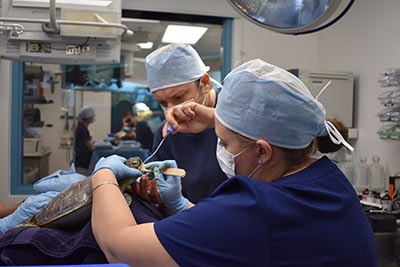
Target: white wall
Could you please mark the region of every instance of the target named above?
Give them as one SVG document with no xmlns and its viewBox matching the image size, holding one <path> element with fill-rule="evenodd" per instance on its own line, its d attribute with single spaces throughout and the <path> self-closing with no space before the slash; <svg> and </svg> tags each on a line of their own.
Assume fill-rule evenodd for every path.
<svg viewBox="0 0 400 267">
<path fill-rule="evenodd" d="M 393 175 L 400 170 L 400 141 L 390 140 L 380 140 L 375 132 L 384 124 L 378 121 L 376 114 L 383 109 L 376 98 L 383 92 L 395 88 L 391 87 L 381 88 L 378 83 L 379 76 L 389 68 L 400 68 L 400 37 L 399 33 L 400 19 L 398 12 L 400 8 L 400 2 L 396 0 L 377 1 L 373 0 L 355 1 L 354 5 L 350 10 L 338 23 L 319 34 L 320 64 L 320 69 L 349 71 L 353 72 L 357 78 L 356 86 L 355 113 L 355 122 L 359 132 L 359 137 L 356 143 L 356 150 L 359 156 L 367 156 L 369 164 L 373 155 L 379 155 L 386 168 L 386 175 Z"/>
<path fill-rule="evenodd" d="M 202 1 L 188 0 L 184 1 L 172 0 L 128 0 L 123 2 L 123 7 L 140 10 L 164 11 L 193 14 L 235 17 L 233 33 L 233 46 L 232 65 L 238 61 L 243 62 L 255 58 L 261 58 L 268 62 L 287 68 L 297 67 L 298 68 L 343 71 L 353 71 L 358 78 L 356 86 L 356 113 L 355 122 L 359 130 L 359 137 L 356 143 L 356 148 L 360 155 L 364 155 L 370 158 L 372 154 L 380 155 L 390 175 L 400 170 L 398 166 L 400 161 L 400 141 L 380 141 L 375 132 L 380 125 L 375 114 L 381 110 L 376 97 L 384 90 L 377 85 L 378 75 L 389 67 L 400 67 L 400 37 L 398 33 L 400 4 L 397 0 L 386 0 L 383 6 L 380 1 L 372 0 L 355 1 L 354 5 L 341 21 L 321 32 L 302 36 L 290 36 L 274 33 L 259 27 L 239 17 L 226 0 L 206 0 Z M 0 201 L 10 202 L 9 191 L 9 154 L 7 141 L 2 141 L 0 163 Z M 3 67 L 5 61 L 1 61 L 0 79 L 6 82 L 0 92 L 0 122 L 5 125 L 9 125 L 9 87 L 7 83 L 10 77 L 8 67 Z M 9 140 L 9 129 L 4 128 L 0 133 L 1 140 Z"/>
<path fill-rule="evenodd" d="M 18 196 L 16 197 L 10 196 L 10 178 L 9 180 L 10 172 L 10 117 L 11 77 L 11 66 L 10 61 L 0 60 L 0 124 L 2 127 L 0 131 L 0 189 L 0 200 L 5 204 L 14 203 L 22 199 L 22 198 Z"/>
<path fill-rule="evenodd" d="M 313 34 L 302 36 L 285 35 L 276 33 L 257 26 L 245 19 L 235 19 L 233 27 L 233 55 L 232 62 L 233 66 L 247 61 L 251 59 L 260 58 L 267 62 L 281 67 L 286 69 L 295 67 L 308 69 L 313 68 L 317 68 L 319 63 L 319 57 L 318 34 Z"/>
<path fill-rule="evenodd" d="M 56 82 L 53 92 L 50 87 L 44 83 L 44 97 L 49 101 L 54 101 L 50 104 L 35 104 L 35 108 L 39 108 L 41 113 L 41 120 L 46 124 L 50 124 L 53 126 L 51 127 L 34 128 L 41 133 L 42 145 L 49 147 L 51 152 L 49 159 L 49 174 L 59 169 L 68 170 L 70 165 L 68 164 L 66 154 L 64 150 L 59 149 L 60 136 L 66 136 L 70 134 L 65 130 L 65 125 L 60 117 L 65 114 L 63 113 L 60 108 L 62 104 L 61 77 L 62 76 L 54 76 Z M 46 70 L 54 72 L 59 69 L 59 65 L 47 65 Z"/>
</svg>

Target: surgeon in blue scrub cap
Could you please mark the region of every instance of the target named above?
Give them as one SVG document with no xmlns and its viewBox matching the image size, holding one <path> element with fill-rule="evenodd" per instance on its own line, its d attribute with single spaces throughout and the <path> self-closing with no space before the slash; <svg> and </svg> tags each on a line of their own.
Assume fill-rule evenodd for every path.
<svg viewBox="0 0 400 267">
<path fill-rule="evenodd" d="M 209 107 L 215 107 L 218 97 L 218 90 L 213 88 L 212 83 L 219 85 L 207 72 L 211 69 L 203 61 L 198 53 L 192 46 L 185 44 L 170 44 L 157 49 L 147 56 L 145 64 L 149 88 L 165 112 L 175 106 L 191 102 L 200 104 Z M 167 137 L 151 161 L 160 161 L 173 159 L 185 170 L 187 174 L 182 184 L 183 195 L 196 204 L 201 198 L 208 197 L 226 178 L 219 166 L 215 153 L 217 138 L 213 129 L 206 129 L 195 134 L 181 133 Z M 157 149 L 163 139 L 162 130 L 164 123 L 155 131 L 153 143 L 153 152 Z M 145 177 L 141 182 L 142 186 L 135 189 L 148 188 L 144 183 L 149 183 Z M 195 154 L 197 158 L 196 163 L 192 159 Z M 146 192 L 139 192 L 139 195 L 146 195 Z M 156 189 L 151 189 L 150 192 L 156 192 Z"/>
<path fill-rule="evenodd" d="M 94 187 L 92 221 L 93 231 L 97 241 L 108 259 L 136 266 L 160 265 L 165 266 L 371 266 L 377 266 L 377 250 L 373 232 L 352 186 L 340 169 L 326 157 L 318 159 L 311 157 L 314 150 L 321 142 L 330 142 L 339 147 L 343 145 L 352 148 L 342 137 L 333 124 L 326 120 L 324 107 L 314 99 L 307 88 L 294 76 L 282 69 L 258 59 L 250 61 L 235 69 L 226 78 L 216 108 L 206 107 L 194 102 L 175 107 L 166 113 L 168 123 L 174 127 L 174 133 L 185 131 L 193 133 L 214 127 L 218 138 L 216 153 L 221 168 L 230 178 L 218 187 L 209 198 L 202 199 L 195 206 L 180 193 L 181 178 L 161 173 L 165 168 L 177 166 L 174 160 L 148 163 L 146 167 L 152 169 L 163 201 L 175 214 L 160 221 L 137 226 L 134 218 L 125 215 L 129 212 L 120 191 L 111 184 L 126 176 L 140 175 L 136 169 L 130 169 L 123 164 L 124 160 L 106 159 L 93 175 L 92 182 Z M 192 159 L 193 163 L 199 160 L 194 153 Z"/>
<path fill-rule="evenodd" d="M 156 50 L 146 57 L 146 69 L 149 87 L 151 92 L 154 92 L 160 90 L 193 82 L 200 79 L 206 73 L 210 70 L 210 67 L 206 66 L 196 51 L 190 45 L 180 44 L 171 44 Z"/>
</svg>

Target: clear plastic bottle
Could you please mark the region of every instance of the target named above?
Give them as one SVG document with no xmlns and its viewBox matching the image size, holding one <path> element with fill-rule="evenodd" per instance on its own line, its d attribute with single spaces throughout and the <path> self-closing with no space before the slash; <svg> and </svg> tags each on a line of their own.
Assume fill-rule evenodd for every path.
<svg viewBox="0 0 400 267">
<path fill-rule="evenodd" d="M 370 190 L 368 193 L 366 200 L 368 202 L 372 203 L 376 202 L 374 200 L 375 196 L 374 198 L 374 192 Z"/>
<path fill-rule="evenodd" d="M 352 155 L 348 154 L 346 154 L 344 158 L 344 161 L 339 164 L 339 167 L 344 174 L 348 179 L 353 186 L 355 181 L 354 176 L 354 165 L 352 161 Z"/>
<path fill-rule="evenodd" d="M 385 190 L 385 183 L 384 170 L 384 166 L 378 161 L 380 161 L 380 157 L 375 155 L 372 159 L 373 162 L 370 165 L 370 188 L 379 192 L 381 192 Z"/>
<path fill-rule="evenodd" d="M 357 167 L 358 167 L 358 175 L 356 178 L 356 182 L 355 186 L 358 192 L 362 192 L 364 189 L 369 187 L 370 183 L 370 168 L 368 164 L 367 163 L 367 158 L 365 157 L 361 157 Z"/>
<path fill-rule="evenodd" d="M 392 200 L 389 195 L 388 191 L 386 191 L 385 194 L 382 199 L 382 210 L 389 211 L 391 210 L 392 204 Z"/>
</svg>

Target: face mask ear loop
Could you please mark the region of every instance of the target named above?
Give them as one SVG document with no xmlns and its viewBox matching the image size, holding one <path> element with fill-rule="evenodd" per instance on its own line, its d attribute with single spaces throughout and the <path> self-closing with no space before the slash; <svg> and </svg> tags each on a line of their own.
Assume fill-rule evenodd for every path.
<svg viewBox="0 0 400 267">
<path fill-rule="evenodd" d="M 354 149 L 350 144 L 346 142 L 340 133 L 332 123 L 328 121 L 325 121 L 325 123 L 326 129 L 329 135 L 332 142 L 338 145 L 342 144 L 347 148 L 350 150 L 352 157 L 352 163 L 354 167 L 354 179 L 358 179 L 358 166 L 356 160 L 356 153 Z"/>
<path fill-rule="evenodd" d="M 199 86 L 196 94 L 194 98 L 193 98 L 195 102 L 197 98 L 198 97 L 200 92 L 201 92 L 202 84 L 201 85 L 202 79 L 201 77 L 200 79 Z"/>
<path fill-rule="evenodd" d="M 318 101 L 319 96 L 320 96 L 331 83 L 331 80 L 329 80 L 326 85 L 322 88 L 318 94 L 315 99 Z"/>
<path fill-rule="evenodd" d="M 252 178 L 252 176 L 263 164 L 262 160 L 261 162 L 260 160 L 259 163 L 255 169 L 249 174 L 249 177 Z"/>
<path fill-rule="evenodd" d="M 329 136 L 333 143 L 337 144 L 338 145 L 342 144 L 345 146 L 352 152 L 354 151 L 354 148 L 347 142 L 344 139 L 340 133 L 332 123 L 328 121 L 325 121 L 325 126 Z"/>
<path fill-rule="evenodd" d="M 208 78 L 210 79 L 212 83 L 216 84 L 216 85 L 220 88 L 215 91 L 219 92 L 222 88 L 223 87 L 222 84 L 217 81 L 211 77 Z M 202 105 L 204 106 L 207 97 L 205 97 L 203 100 L 203 101 Z M 199 89 L 201 86 L 201 79 L 200 82 Z M 208 95 L 203 95 L 203 97 L 206 96 L 207 96 Z"/>
<path fill-rule="evenodd" d="M 209 77 L 212 82 L 213 83 L 217 85 L 218 87 L 222 88 L 223 87 L 222 84 L 217 81 L 211 77 Z"/>
<path fill-rule="evenodd" d="M 201 90 L 202 86 L 202 78 L 200 78 L 199 87 L 199 88 L 195 97 L 196 98 L 193 98 L 195 102 Z M 207 98 L 207 94 L 203 94 L 200 98 L 200 99 L 203 98 L 203 101 L 201 105 L 205 106 L 204 105 L 205 103 Z M 211 80 L 211 77 L 210 78 Z"/>
</svg>

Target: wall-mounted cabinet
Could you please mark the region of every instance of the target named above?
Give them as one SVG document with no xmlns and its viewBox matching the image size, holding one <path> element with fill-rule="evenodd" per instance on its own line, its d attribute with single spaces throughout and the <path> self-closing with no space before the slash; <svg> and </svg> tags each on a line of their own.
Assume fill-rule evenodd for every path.
<svg viewBox="0 0 400 267">
<path fill-rule="evenodd" d="M 352 72 L 322 71 L 310 71 L 302 69 L 290 69 L 289 71 L 303 81 L 310 91 L 313 96 L 317 97 L 319 94 L 318 101 L 322 103 L 326 110 L 328 118 L 335 117 L 346 125 L 349 129 L 349 138 L 357 138 L 358 135 L 357 130 L 354 126 L 354 76 Z M 332 81 L 323 92 L 319 95 L 320 92 L 329 81 Z"/>
</svg>

